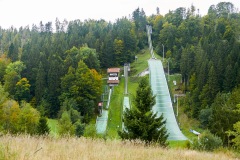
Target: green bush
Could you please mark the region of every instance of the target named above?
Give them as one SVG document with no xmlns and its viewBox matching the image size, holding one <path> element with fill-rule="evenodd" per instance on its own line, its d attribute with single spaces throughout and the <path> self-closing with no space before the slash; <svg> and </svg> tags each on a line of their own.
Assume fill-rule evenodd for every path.
<svg viewBox="0 0 240 160">
<path fill-rule="evenodd" d="M 230 141 L 233 143 L 233 147 L 239 151 L 240 151 L 240 121 L 236 123 L 233 125 L 234 130 L 232 131 L 226 131 L 228 132 L 225 132 L 229 134 L 229 136 L 233 136 L 234 138 Z"/>
<path fill-rule="evenodd" d="M 223 143 L 220 137 L 218 137 L 214 135 L 207 130 L 208 131 L 206 131 L 201 134 L 199 139 L 194 139 L 192 146 L 192 148 L 197 150 L 204 151 L 212 151 L 221 147 L 222 147 Z"/>
<path fill-rule="evenodd" d="M 91 125 L 87 125 L 84 131 L 84 137 L 88 137 L 95 138 L 97 137 L 97 134 L 96 129 L 94 124 L 89 124 Z"/>
<path fill-rule="evenodd" d="M 75 127 L 72 123 L 69 115 L 67 111 L 64 111 L 62 115 L 60 120 L 59 121 L 59 134 L 62 136 L 70 136 L 74 135 L 75 131 Z"/>
<path fill-rule="evenodd" d="M 75 126 L 75 134 L 78 138 L 79 137 L 83 136 L 85 128 L 85 125 L 83 124 L 79 121 L 78 121 L 74 124 Z"/>
<path fill-rule="evenodd" d="M 205 128 L 209 125 L 209 121 L 212 114 L 212 109 L 210 108 L 206 108 L 208 109 L 202 109 L 200 112 L 199 116 L 199 120 L 201 124 L 202 129 L 203 128 Z"/>
</svg>

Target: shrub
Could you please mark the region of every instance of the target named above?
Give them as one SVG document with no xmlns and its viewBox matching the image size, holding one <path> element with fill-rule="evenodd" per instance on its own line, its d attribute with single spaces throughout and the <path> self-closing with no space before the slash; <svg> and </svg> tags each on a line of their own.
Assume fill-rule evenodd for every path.
<svg viewBox="0 0 240 160">
<path fill-rule="evenodd" d="M 229 135 L 229 136 L 233 136 L 234 138 L 230 141 L 233 143 L 233 147 L 239 151 L 240 149 L 240 121 L 236 123 L 233 125 L 234 130 L 232 131 L 227 131 L 226 133 L 230 134 Z"/>
<path fill-rule="evenodd" d="M 86 127 L 84 131 L 84 137 L 88 137 L 95 138 L 97 137 L 96 129 L 94 124 L 91 124 L 87 126 Z"/>
<path fill-rule="evenodd" d="M 75 124 L 75 134 L 78 138 L 79 137 L 83 136 L 85 128 L 85 125 L 83 124 L 79 121 L 78 120 Z"/>
<path fill-rule="evenodd" d="M 199 141 L 198 139 L 194 139 L 192 146 L 193 149 L 196 149 L 202 151 L 212 151 L 216 149 L 217 149 L 223 145 L 223 143 L 220 137 L 218 137 L 214 135 L 207 130 L 208 131 L 203 132 L 200 136 Z"/>
<path fill-rule="evenodd" d="M 70 136 L 74 135 L 75 130 L 75 126 L 72 123 L 69 115 L 67 111 L 64 111 L 62 115 L 60 120 L 59 121 L 59 134 L 62 136 Z"/>
</svg>

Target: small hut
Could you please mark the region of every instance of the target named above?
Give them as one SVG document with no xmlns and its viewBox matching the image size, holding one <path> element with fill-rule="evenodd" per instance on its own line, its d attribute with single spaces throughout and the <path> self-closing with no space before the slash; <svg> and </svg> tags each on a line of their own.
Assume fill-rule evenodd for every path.
<svg viewBox="0 0 240 160">
<path fill-rule="evenodd" d="M 107 82 L 109 86 L 115 86 L 119 84 L 119 80 L 120 68 L 109 68 L 107 69 L 108 77 L 108 81 Z"/>
</svg>

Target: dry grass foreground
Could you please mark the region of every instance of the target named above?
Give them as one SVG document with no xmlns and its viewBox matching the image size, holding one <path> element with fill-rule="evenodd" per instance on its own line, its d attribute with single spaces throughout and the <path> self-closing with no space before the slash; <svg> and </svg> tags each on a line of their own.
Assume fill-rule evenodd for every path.
<svg viewBox="0 0 240 160">
<path fill-rule="evenodd" d="M 199 152 L 191 150 L 173 149 L 169 149 L 157 147 L 144 147 L 144 145 L 140 143 L 122 142 L 119 140 L 109 140 L 105 141 L 101 139 L 95 139 L 97 140 L 82 138 L 64 138 L 56 139 L 58 138 L 40 137 L 33 137 L 24 135 L 18 136 L 5 135 L 0 137 L 0 159 L 9 160 L 7 159 L 26 160 L 100 160 L 135 160 L 133 159 L 142 160 L 149 160 L 147 159 L 156 160 L 160 159 L 173 160 L 181 160 L 186 159 L 190 160 L 194 159 L 201 160 L 205 160 L 207 159 L 212 160 L 235 159 L 232 155 L 221 153 L 215 153 Z"/>
</svg>

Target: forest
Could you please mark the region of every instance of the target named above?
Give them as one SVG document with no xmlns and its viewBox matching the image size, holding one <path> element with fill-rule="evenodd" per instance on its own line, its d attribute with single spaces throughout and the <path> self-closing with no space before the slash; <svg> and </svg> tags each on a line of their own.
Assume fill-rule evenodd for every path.
<svg viewBox="0 0 240 160">
<path fill-rule="evenodd" d="M 81 123 L 88 123 L 96 112 L 96 107 L 101 98 L 102 88 L 102 76 L 106 68 L 121 66 L 126 62 L 133 62 L 137 53 L 148 46 L 146 28 L 147 24 L 152 26 L 152 39 L 155 53 L 163 56 L 163 46 L 165 51 L 165 59 L 169 62 L 171 74 L 181 73 L 184 93 L 187 95 L 184 101 L 184 109 L 188 116 L 199 120 L 203 129 L 208 129 L 214 134 L 220 137 L 225 145 L 229 145 L 229 138 L 233 140 L 240 131 L 240 78 L 240 13 L 231 2 L 223 2 L 210 6 L 207 15 L 201 16 L 194 6 L 187 8 L 178 8 L 164 15 L 160 15 L 158 7 L 155 14 L 147 17 L 144 10 L 139 8 L 135 9 L 130 18 L 124 17 L 118 19 L 114 22 L 107 22 L 103 20 L 94 20 L 90 19 L 83 21 L 79 20 L 69 21 L 65 20 L 61 22 L 56 18 L 55 23 L 51 22 L 17 28 L 12 27 L 7 29 L 0 27 L 0 122 L 0 130 L 12 133 L 26 133 L 34 134 L 40 131 L 35 127 L 41 117 L 67 119 L 81 129 Z"/>
</svg>

